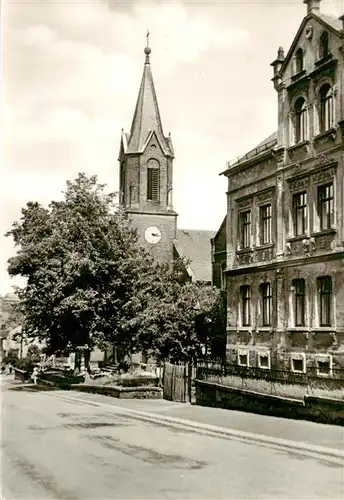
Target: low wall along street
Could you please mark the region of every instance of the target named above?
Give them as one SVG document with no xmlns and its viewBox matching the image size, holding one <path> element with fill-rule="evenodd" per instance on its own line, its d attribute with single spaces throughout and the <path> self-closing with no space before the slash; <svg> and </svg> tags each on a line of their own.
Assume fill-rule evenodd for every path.
<svg viewBox="0 0 344 500">
<path fill-rule="evenodd" d="M 96 394 L 100 394 L 112 397 L 123 399 L 162 399 L 162 388 L 150 386 L 125 387 L 117 386 L 102 386 L 82 384 L 78 384 L 76 385 L 72 385 L 70 388 L 78 391 Z"/>
<path fill-rule="evenodd" d="M 316 396 L 304 395 L 302 399 L 297 399 L 261 393 L 253 391 L 240 389 L 209 381 L 195 379 L 196 393 L 196 405 L 208 406 L 249 412 L 287 418 L 308 420 L 316 422 L 339 425 L 344 425 L 344 399 L 327 398 Z"/>
<path fill-rule="evenodd" d="M 224 362 L 216 362 L 205 360 L 198 363 L 196 377 L 199 380 L 203 380 L 238 389 L 271 395 L 303 400 L 305 395 L 334 399 L 344 399 L 344 370 L 337 370 L 332 372 L 332 376 L 319 376 L 314 370 L 307 373 L 297 373 L 288 371 L 239 366 Z"/>
</svg>

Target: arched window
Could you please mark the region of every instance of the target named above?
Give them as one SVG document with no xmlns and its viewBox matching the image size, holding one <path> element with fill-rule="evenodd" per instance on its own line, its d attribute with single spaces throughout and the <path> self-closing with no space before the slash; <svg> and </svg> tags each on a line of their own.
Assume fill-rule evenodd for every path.
<svg viewBox="0 0 344 500">
<path fill-rule="evenodd" d="M 306 103 L 304 98 L 299 97 L 295 104 L 295 142 L 297 143 L 305 141 L 307 138 L 307 116 Z"/>
<path fill-rule="evenodd" d="M 333 95 L 331 85 L 327 83 L 322 86 L 320 90 L 320 133 L 324 132 L 328 130 L 333 127 Z"/>
<path fill-rule="evenodd" d="M 320 37 L 319 44 L 319 53 L 320 59 L 325 58 L 329 53 L 329 39 L 328 32 L 324 31 L 321 35 Z"/>
<path fill-rule="evenodd" d="M 155 201 L 159 201 L 160 189 L 160 177 L 159 172 L 160 174 L 160 166 L 158 161 L 154 159 L 150 159 L 147 163 L 147 200 Z"/>
<path fill-rule="evenodd" d="M 304 55 L 303 50 L 304 49 L 300 48 L 296 51 L 295 58 L 295 67 L 296 73 L 303 71 L 304 67 Z"/>
</svg>

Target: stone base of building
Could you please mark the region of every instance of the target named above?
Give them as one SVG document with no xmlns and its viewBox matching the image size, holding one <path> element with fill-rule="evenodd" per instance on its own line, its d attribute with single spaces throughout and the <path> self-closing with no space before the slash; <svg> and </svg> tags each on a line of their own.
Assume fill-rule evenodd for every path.
<svg viewBox="0 0 344 500">
<path fill-rule="evenodd" d="M 259 414 L 295 419 L 300 419 L 323 423 L 344 426 L 344 401 L 336 399 L 304 395 L 302 399 L 296 399 L 266 394 L 230 387 L 221 384 L 195 379 L 196 393 L 196 405 L 215 407 L 242 411 Z"/>
</svg>

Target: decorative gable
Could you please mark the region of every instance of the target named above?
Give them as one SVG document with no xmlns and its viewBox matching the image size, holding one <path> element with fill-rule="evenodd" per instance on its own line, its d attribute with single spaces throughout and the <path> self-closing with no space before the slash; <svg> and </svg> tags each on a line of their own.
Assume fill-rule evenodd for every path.
<svg viewBox="0 0 344 500">
<path fill-rule="evenodd" d="M 304 76 L 312 74 L 319 67 L 319 63 L 326 58 L 330 59 L 335 57 L 336 51 L 341 41 L 341 37 L 342 31 L 339 29 L 341 25 L 340 21 L 318 13 L 311 13 L 305 17 L 281 66 L 279 72 L 280 77 L 284 84 L 288 87 Z"/>
</svg>

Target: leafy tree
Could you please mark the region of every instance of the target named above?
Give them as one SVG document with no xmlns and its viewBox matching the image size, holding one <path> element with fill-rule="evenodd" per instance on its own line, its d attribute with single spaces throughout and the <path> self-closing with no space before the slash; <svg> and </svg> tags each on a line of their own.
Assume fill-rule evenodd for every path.
<svg viewBox="0 0 344 500">
<path fill-rule="evenodd" d="M 130 227 L 125 212 L 116 206 L 114 193 L 106 194 L 104 185 L 98 184 L 96 176 L 88 177 L 80 173 L 76 180 L 67 182 L 67 188 L 62 201 L 52 201 L 47 209 L 32 201 L 23 209 L 20 221 L 15 223 L 7 234 L 12 236 L 18 249 L 17 254 L 9 260 L 8 270 L 10 274 L 26 277 L 26 286 L 18 292 L 23 316 L 23 333 L 29 337 L 37 337 L 45 341 L 47 354 L 73 350 L 79 352 L 84 346 L 86 355 L 95 344 L 101 348 L 109 342 L 120 344 L 123 352 L 149 351 L 158 357 L 175 361 L 189 360 L 198 354 L 207 336 L 211 334 L 209 327 L 218 304 L 219 294 L 209 286 L 203 286 L 193 283 L 182 283 L 186 264 L 178 260 L 173 266 L 155 263 L 139 245 L 137 235 Z"/>
<path fill-rule="evenodd" d="M 102 346 L 108 341 L 127 342 L 129 350 L 133 341 L 124 329 L 128 327 L 126 307 L 146 270 L 151 274 L 154 266 L 146 253 L 138 246 L 136 233 L 130 229 L 126 216 L 116 205 L 114 194 L 106 194 L 95 176 L 89 178 L 80 173 L 74 182 L 68 180 L 63 202 L 52 201 L 47 209 L 36 203 L 30 202 L 22 211 L 22 217 L 7 234 L 12 236 L 18 248 L 17 254 L 9 260 L 9 275 L 20 275 L 27 278 L 26 286 L 18 292 L 25 317 L 24 330 L 28 336 L 41 338 L 46 341 L 51 352 L 85 346 L 92 348 L 95 344 Z"/>
<path fill-rule="evenodd" d="M 202 354 L 202 348 L 216 333 L 216 314 L 221 306 L 221 294 L 211 286 L 197 283 L 184 283 L 179 279 L 183 272 L 184 263 L 180 261 L 172 268 L 160 268 L 160 289 L 148 295 L 149 299 L 135 317 L 137 333 L 137 344 L 144 350 L 151 350 L 155 357 L 161 360 L 168 359 L 173 362 L 182 362 L 191 361 Z"/>
<path fill-rule="evenodd" d="M 27 353 L 27 357 L 31 359 L 32 359 L 33 362 L 39 362 L 40 360 L 41 351 L 39 347 L 37 345 L 33 344 L 31 344 L 28 348 Z"/>
</svg>

